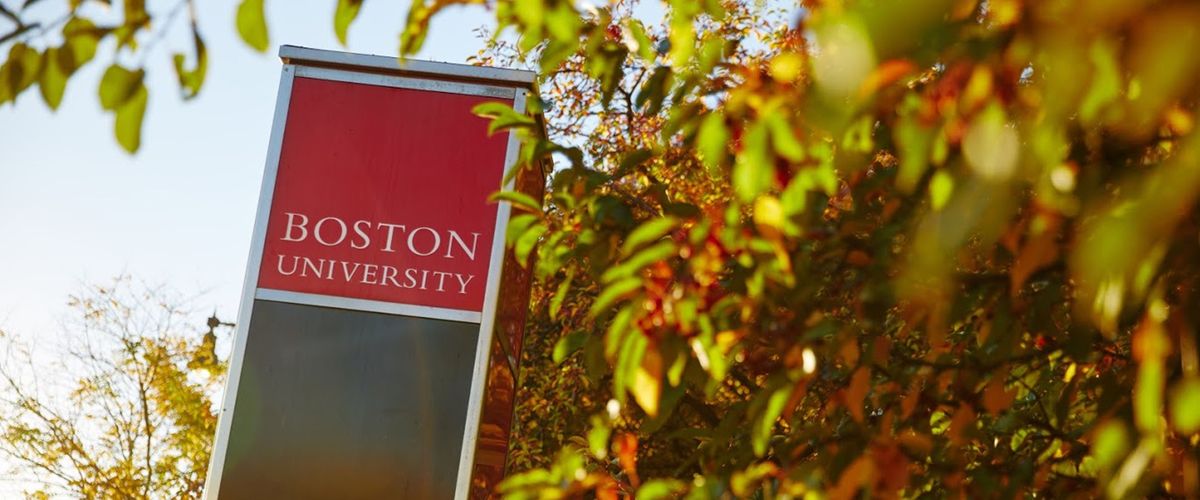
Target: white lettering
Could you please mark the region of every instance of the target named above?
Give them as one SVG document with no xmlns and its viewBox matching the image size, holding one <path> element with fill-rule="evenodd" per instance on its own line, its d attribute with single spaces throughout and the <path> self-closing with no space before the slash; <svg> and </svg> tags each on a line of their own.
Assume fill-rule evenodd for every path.
<svg viewBox="0 0 1200 500">
<path fill-rule="evenodd" d="M 358 220 L 353 225 L 354 232 L 361 238 L 361 244 L 356 244 L 352 239 L 351 243 L 351 247 L 355 249 L 366 249 L 370 244 L 370 238 L 367 234 L 365 229 L 361 226 L 365 225 L 368 230 L 370 227 L 370 222 L 365 220 Z"/>
<path fill-rule="evenodd" d="M 345 239 L 347 235 L 347 227 L 343 221 L 335 217 L 325 217 L 317 222 L 313 228 L 314 238 L 322 245 L 331 247 L 342 243 Z M 321 229 L 325 222 L 330 221 L 330 220 L 335 221 L 340 229 L 339 235 L 336 241 L 328 242 L 323 238 Z"/>
<path fill-rule="evenodd" d="M 463 280 L 463 274 L 454 273 L 460 285 L 460 294 L 466 294 L 466 289 L 468 284 L 474 279 L 475 275 L 468 275 L 467 279 Z"/>
<path fill-rule="evenodd" d="M 479 235 L 479 233 L 472 232 L 473 239 L 469 249 L 465 242 L 456 231 L 452 230 L 448 231 L 450 243 L 447 247 L 445 258 L 454 258 L 452 253 L 453 247 L 456 242 L 465 254 L 466 253 L 470 260 L 475 260 L 475 256 Z"/>
<path fill-rule="evenodd" d="M 407 240 L 408 249 L 413 253 L 420 256 L 428 256 L 436 252 L 441 243 L 441 237 L 436 231 L 428 227 L 418 227 L 409 233 Z M 428 251 L 422 252 L 416 249 L 414 241 L 415 241 L 416 237 L 422 230 L 426 231 L 433 236 L 433 245 Z"/>
<path fill-rule="evenodd" d="M 306 226 L 308 222 L 308 217 L 302 214 L 287 212 L 287 228 L 284 236 L 281 240 L 286 241 L 302 241 L 307 238 L 308 232 Z M 292 229 L 300 229 L 301 235 L 297 238 L 292 238 Z M 302 221 L 298 226 L 294 222 L 298 216 Z"/>
</svg>

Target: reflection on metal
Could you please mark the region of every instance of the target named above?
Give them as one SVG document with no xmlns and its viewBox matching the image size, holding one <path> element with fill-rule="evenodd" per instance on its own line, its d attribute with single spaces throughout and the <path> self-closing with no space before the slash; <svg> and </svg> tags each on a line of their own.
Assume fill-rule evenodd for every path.
<svg viewBox="0 0 1200 500">
<path fill-rule="evenodd" d="M 284 46 L 279 51 L 284 63 L 226 388 L 204 497 L 208 498 L 486 498 L 503 477 L 511 425 L 516 376 L 529 296 L 529 274 L 504 247 L 504 233 L 512 207 L 504 201 L 497 208 L 482 310 L 463 310 L 264 288 L 258 285 L 295 77 L 508 100 L 521 112 L 535 76 L 531 72 L 398 59 Z M 544 178 L 541 170 L 525 169 L 507 186 L 540 199 Z M 510 132 L 503 161 L 505 172 L 517 162 L 518 140 Z"/>
<path fill-rule="evenodd" d="M 448 498 L 453 496 L 477 326 L 472 324 L 256 300 L 238 395 L 239 410 L 232 420 L 231 436 L 220 490 L 222 499 L 309 498 Z"/>
</svg>

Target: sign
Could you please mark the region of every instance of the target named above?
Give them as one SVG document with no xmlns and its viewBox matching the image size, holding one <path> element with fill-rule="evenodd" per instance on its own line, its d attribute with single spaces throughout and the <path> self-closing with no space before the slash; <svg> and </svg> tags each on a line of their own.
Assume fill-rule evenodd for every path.
<svg viewBox="0 0 1200 500">
<path fill-rule="evenodd" d="M 516 139 L 509 133 L 488 135 L 488 122 L 470 111 L 485 102 L 505 102 L 520 110 L 532 83 L 532 73 L 508 70 L 395 59 L 283 46 L 284 67 L 228 381 L 205 494 L 207 498 L 465 498 L 486 495 L 502 475 L 511 418 L 515 376 L 529 290 L 528 274 L 518 266 L 507 266 L 503 235 L 511 206 L 488 202 L 516 157 Z M 518 178 L 517 188 L 541 192 L 539 173 Z"/>
</svg>

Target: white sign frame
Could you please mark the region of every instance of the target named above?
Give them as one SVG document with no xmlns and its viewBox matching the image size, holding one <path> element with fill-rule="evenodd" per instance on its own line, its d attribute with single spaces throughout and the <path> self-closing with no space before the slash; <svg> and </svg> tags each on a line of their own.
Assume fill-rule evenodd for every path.
<svg viewBox="0 0 1200 500">
<path fill-rule="evenodd" d="M 302 293 L 262 288 L 258 284 L 267 228 L 294 79 L 300 77 L 399 88 L 510 99 L 516 112 L 524 112 L 527 97 L 534 84 L 534 72 L 415 60 L 402 61 L 392 57 L 347 53 L 284 45 L 279 50 L 283 65 L 241 299 L 226 384 L 204 490 L 205 500 L 218 499 L 246 346 L 250 321 L 256 299 L 480 324 L 477 341 L 455 490 L 455 500 L 464 500 L 469 496 L 491 348 L 494 335 L 499 291 L 505 254 L 505 234 L 512 207 L 507 201 L 498 204 L 482 312 Z M 512 189 L 514 180 L 502 185 L 503 177 L 516 163 L 520 143 L 515 131 L 509 131 L 503 168 L 496 188 Z"/>
</svg>

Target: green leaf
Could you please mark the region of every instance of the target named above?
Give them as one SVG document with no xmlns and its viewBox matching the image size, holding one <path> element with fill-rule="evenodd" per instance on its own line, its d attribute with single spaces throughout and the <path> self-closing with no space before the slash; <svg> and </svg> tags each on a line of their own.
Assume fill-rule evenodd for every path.
<svg viewBox="0 0 1200 500">
<path fill-rule="evenodd" d="M 132 97 L 116 109 L 115 134 L 118 142 L 128 153 L 134 153 L 139 149 L 140 145 L 142 125 L 148 99 L 148 92 L 145 86 L 139 81 Z"/>
<path fill-rule="evenodd" d="M 472 109 L 472 113 L 478 116 L 491 119 L 488 129 L 489 134 L 493 134 L 498 131 L 515 128 L 531 128 L 537 124 L 532 117 L 515 111 L 510 105 L 499 102 L 487 102 L 477 105 Z"/>
<path fill-rule="evenodd" d="M 643 110 L 646 115 L 657 115 L 661 109 L 670 85 L 670 78 L 672 74 L 671 68 L 667 66 L 660 66 L 654 70 L 651 76 L 641 88 L 635 99 L 635 104 Z"/>
<path fill-rule="evenodd" d="M 751 434 L 751 445 L 756 456 L 760 457 L 765 456 L 776 421 L 782 413 L 785 405 L 792 391 L 792 386 L 787 383 L 783 383 L 769 393 L 762 393 L 767 398 L 762 411 L 754 422 Z"/>
<path fill-rule="evenodd" d="M 755 199 L 757 195 L 769 189 L 774 181 L 774 165 L 770 160 L 771 156 L 768 150 L 768 133 L 767 126 L 761 122 L 755 122 L 745 133 L 743 140 L 743 149 L 738 156 L 733 172 L 733 183 L 735 191 L 739 199 L 744 202 L 749 202 Z"/>
<path fill-rule="evenodd" d="M 613 318 L 605 334 L 605 346 L 604 355 L 608 358 L 613 358 L 617 353 L 619 348 L 622 344 L 631 324 L 633 313 L 632 309 L 628 308 L 621 308 Z"/>
<path fill-rule="evenodd" d="M 608 457 L 609 440 L 611 433 L 611 429 L 600 416 L 592 416 L 592 425 L 588 432 L 588 439 L 589 449 L 596 458 L 602 460 Z"/>
<path fill-rule="evenodd" d="M 1090 57 L 1094 70 L 1090 88 L 1079 107 L 1080 116 L 1085 123 L 1091 123 L 1096 119 L 1102 109 L 1120 96 L 1122 80 L 1119 62 L 1119 48 L 1107 40 L 1096 40 L 1090 47 Z"/>
<path fill-rule="evenodd" d="M 638 489 L 635 498 L 642 500 L 659 500 L 677 498 L 677 495 L 683 492 L 685 485 L 683 482 L 675 479 L 656 479 L 647 482 Z"/>
<path fill-rule="evenodd" d="M 648 344 L 648 339 L 638 330 L 624 336 L 620 350 L 617 356 L 615 369 L 613 373 L 613 388 L 619 402 L 625 404 L 627 388 L 637 378 L 636 374 L 642 363 Z"/>
<path fill-rule="evenodd" d="M 511 245 L 515 243 L 525 232 L 530 226 L 538 220 L 538 215 L 532 214 L 520 214 L 510 218 L 506 233 L 506 242 Z"/>
<path fill-rule="evenodd" d="M 672 64 L 675 68 L 686 68 L 689 64 L 695 51 L 695 45 L 697 38 L 695 31 L 694 17 L 698 10 L 694 0 L 669 0 L 671 9 L 669 28 L 670 53 Z"/>
<path fill-rule="evenodd" d="M 938 170 L 934 175 L 929 184 L 929 192 L 931 204 L 935 211 L 941 210 L 949 200 L 954 190 L 954 181 L 951 175 L 944 170 Z"/>
<path fill-rule="evenodd" d="M 1176 384 L 1172 389 L 1170 401 L 1170 418 L 1172 423 L 1181 435 L 1190 435 L 1200 429 L 1200 377 L 1190 376 Z"/>
<path fill-rule="evenodd" d="M 566 335 L 560 338 L 556 343 L 552 354 L 552 358 L 555 364 L 560 364 L 569 356 L 580 349 L 585 343 L 588 338 L 588 332 L 583 330 L 577 330 Z"/>
<path fill-rule="evenodd" d="M 578 13 L 570 2 L 559 2 L 555 8 L 546 13 L 545 18 L 545 26 L 549 34 L 553 37 L 555 41 L 568 43 L 577 42 L 580 36 L 579 31 L 584 25 L 584 24 Z"/>
<path fill-rule="evenodd" d="M 707 114 L 700 126 L 697 136 L 697 148 L 703 161 L 708 168 L 715 169 L 719 167 L 725 158 L 730 138 L 730 134 L 725 124 L 725 118 L 722 112 L 714 111 Z"/>
<path fill-rule="evenodd" d="M 617 281 L 605 287 L 593 304 L 591 310 L 591 314 L 595 316 L 606 310 L 617 301 L 625 297 L 642 288 L 643 284 L 641 278 L 634 276 Z"/>
<path fill-rule="evenodd" d="M 563 303 L 573 281 L 576 269 L 572 268 L 567 271 L 566 276 L 557 288 L 555 293 L 552 297 L 549 306 L 549 315 L 552 320 L 557 320 Z"/>
<path fill-rule="evenodd" d="M 1101 469 L 1108 469 L 1118 464 L 1128 450 L 1129 440 L 1124 424 L 1117 420 L 1109 420 L 1098 427 L 1092 439 L 1091 450 L 1091 455 L 1096 462 L 1096 466 Z"/>
<path fill-rule="evenodd" d="M 634 250 L 646 244 L 657 240 L 667 234 L 678 225 L 678 218 L 668 217 L 655 218 L 643 223 L 631 232 L 630 232 L 622 246 L 622 253 L 628 255 Z"/>
<path fill-rule="evenodd" d="M 547 229 L 544 225 L 539 224 L 531 227 L 517 240 L 514 246 L 514 253 L 516 258 L 524 266 L 528 266 L 529 257 L 532 251 L 539 241 L 542 235 L 546 233 Z"/>
<path fill-rule="evenodd" d="M 493 194 L 489 197 L 489 201 L 494 202 L 509 202 L 515 207 L 527 210 L 536 214 L 540 214 L 542 210 L 541 204 L 531 196 L 527 194 L 515 191 L 501 191 Z"/>
<path fill-rule="evenodd" d="M 193 38 L 196 57 L 196 64 L 191 70 L 185 67 L 186 57 L 183 53 L 174 53 L 173 60 L 175 69 L 184 100 L 194 98 L 199 92 L 205 80 L 208 60 L 206 47 L 198 32 L 193 32 Z"/>
<path fill-rule="evenodd" d="M 143 87 L 144 71 L 140 69 L 135 71 L 131 71 L 117 64 L 112 64 L 105 72 L 101 80 L 99 88 L 99 98 L 102 108 L 109 111 L 114 111 L 129 101 L 139 89 Z"/>
<path fill-rule="evenodd" d="M 647 63 L 653 63 L 657 56 L 655 52 L 653 39 L 651 39 L 641 21 L 633 18 L 629 18 L 624 21 L 624 27 L 628 35 L 637 45 L 636 50 L 637 54 Z"/>
<path fill-rule="evenodd" d="M 13 100 L 32 84 L 38 80 L 41 69 L 42 55 L 35 49 L 29 47 L 22 43 L 16 43 L 10 48 L 8 58 L 0 69 L 0 103 Z"/>
<path fill-rule="evenodd" d="M 334 18 L 334 26 L 335 32 L 340 44 L 344 46 L 347 44 L 347 31 L 351 23 L 355 20 L 359 13 L 363 0 L 338 0 Z"/>
<path fill-rule="evenodd" d="M 265 52 L 269 44 L 269 35 L 264 12 L 264 0 L 243 0 L 237 9 L 236 24 L 238 32 L 245 43 L 259 52 Z"/>
<path fill-rule="evenodd" d="M 110 30 L 98 28 L 88 19 L 77 17 L 73 17 L 63 26 L 64 50 L 59 54 L 66 59 L 71 60 L 69 65 L 64 64 L 63 68 L 72 73 L 93 59 L 97 50 L 100 37 Z"/>
<path fill-rule="evenodd" d="M 803 144 L 796 138 L 795 134 L 780 110 L 776 109 L 768 115 L 766 120 L 770 128 L 771 136 L 771 141 L 775 151 L 781 156 L 793 162 L 799 162 L 805 160 L 805 152 Z"/>
<path fill-rule="evenodd" d="M 39 88 L 44 101 L 52 110 L 56 110 L 61 103 L 67 82 L 68 74 L 61 65 L 59 54 L 62 49 L 58 48 L 50 48 L 45 52 L 43 66 L 39 84 Z"/>
<path fill-rule="evenodd" d="M 601 281 L 605 283 L 633 275 L 651 264 L 665 260 L 675 255 L 678 251 L 675 242 L 667 240 L 651 246 L 637 253 L 619 265 L 610 268 L 601 276 Z"/>
</svg>

